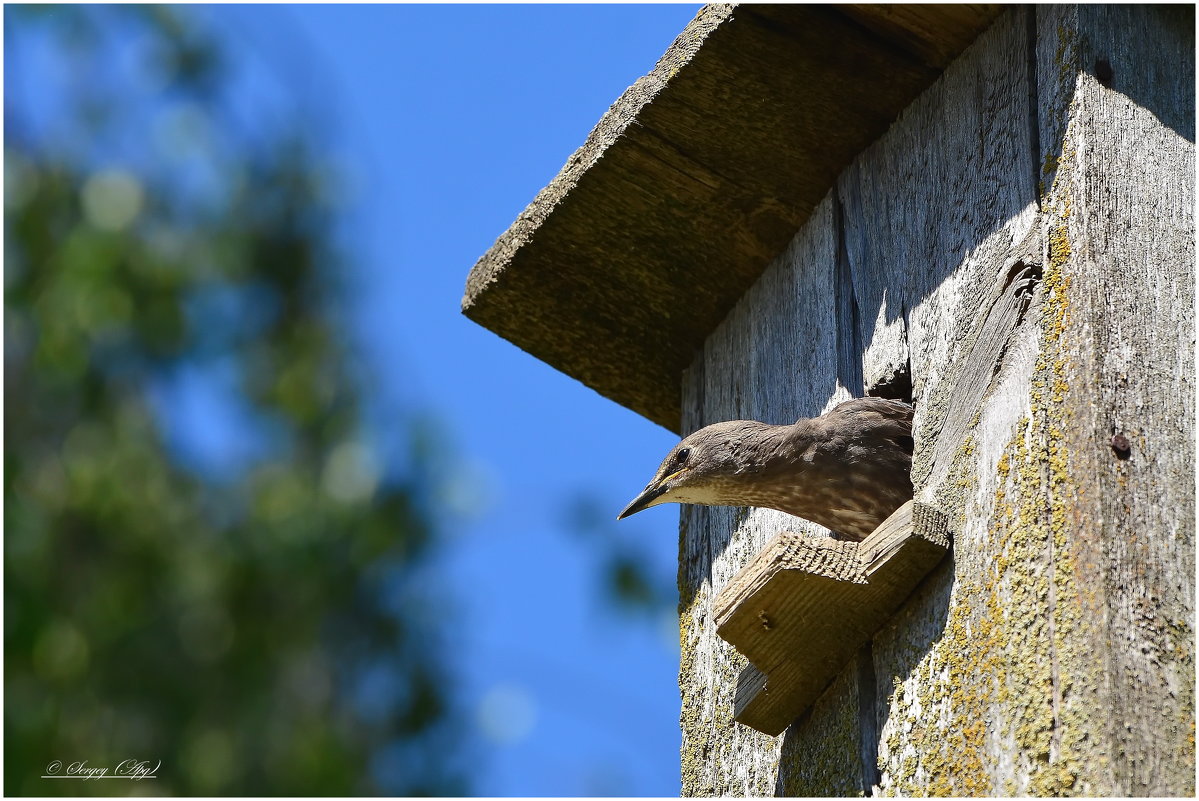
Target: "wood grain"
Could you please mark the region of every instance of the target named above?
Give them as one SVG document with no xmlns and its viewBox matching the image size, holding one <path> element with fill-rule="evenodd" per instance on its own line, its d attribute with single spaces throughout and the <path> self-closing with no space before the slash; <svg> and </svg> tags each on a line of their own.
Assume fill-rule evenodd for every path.
<svg viewBox="0 0 1199 801">
<path fill-rule="evenodd" d="M 1046 432 L 1060 426 L 1061 442 L 1051 442 L 1046 460 L 1058 481 L 1046 523 L 1053 535 L 1055 637 L 1059 640 L 1056 703 L 1062 724 L 1053 747 L 1085 757 L 1101 750 L 1088 745 L 1097 738 L 1111 759 L 1098 787 L 1118 795 L 1194 795 L 1195 390 L 1194 251 L 1194 7 L 1086 7 L 1046 14 L 1042 26 L 1056 25 L 1073 34 L 1071 55 L 1078 71 L 1055 181 L 1047 204 L 1053 236 L 1051 260 L 1061 279 L 1053 315 L 1055 340 L 1046 346 L 1049 374 L 1046 403 L 1033 414 L 1043 417 Z M 1132 444 L 1126 459 L 1110 445 L 1118 432 Z M 1099 62 L 1107 63 L 1107 85 L 1095 74 Z"/>
<path fill-rule="evenodd" d="M 947 514 L 954 551 L 869 639 L 868 648 L 845 657 L 812 705 L 776 739 L 737 725 L 731 712 L 771 683 L 717 635 L 718 597 L 780 530 L 819 537 L 820 528 L 769 510 L 683 509 L 680 551 L 683 795 L 1194 795 L 1194 32 L 1193 10 L 1138 6 L 1045 6 L 1010 9 L 909 106 L 885 135 L 854 159 L 797 234 L 708 337 L 683 381 L 683 430 L 742 416 L 778 423 L 818 413 L 910 363 L 916 409 L 915 498 Z M 1110 447 L 1117 432 L 1131 444 L 1123 456 Z"/>
<path fill-rule="evenodd" d="M 914 526 L 912 501 L 899 508 L 860 544 L 785 532 L 778 534 L 724 589 L 714 601 L 716 632 L 753 663 L 740 675 L 734 701 L 734 720 L 758 731 L 776 736 L 811 705 L 854 653 L 881 627 L 904 599 L 945 554 L 949 544 L 943 520 L 934 509 L 922 508 L 923 527 Z"/>
<path fill-rule="evenodd" d="M 811 214 L 847 163 L 888 128 L 900 112 L 999 12 L 999 6 L 927 6 L 866 25 L 862 20 L 879 14 L 811 5 L 706 5 L 648 75 L 634 83 L 613 105 L 559 173 L 469 272 L 462 304 L 465 315 L 614 400 L 675 431 L 680 427 L 679 377 L 705 339 Z"/>
</svg>

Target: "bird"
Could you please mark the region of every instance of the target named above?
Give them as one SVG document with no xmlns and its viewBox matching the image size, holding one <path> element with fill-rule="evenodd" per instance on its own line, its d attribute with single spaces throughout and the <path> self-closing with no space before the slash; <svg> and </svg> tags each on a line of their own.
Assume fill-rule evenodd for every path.
<svg viewBox="0 0 1199 801">
<path fill-rule="evenodd" d="M 901 401 L 872 397 L 847 400 L 820 417 L 801 418 L 791 425 L 775 425 L 749 420 L 719 422 L 693 432 L 671 449 L 645 489 L 618 514 L 618 521 L 655 505 L 671 502 L 715 506 L 755 506 L 779 510 L 818 523 L 851 540 L 862 540 L 896 509 L 914 496 L 911 480 L 913 406 Z"/>
</svg>

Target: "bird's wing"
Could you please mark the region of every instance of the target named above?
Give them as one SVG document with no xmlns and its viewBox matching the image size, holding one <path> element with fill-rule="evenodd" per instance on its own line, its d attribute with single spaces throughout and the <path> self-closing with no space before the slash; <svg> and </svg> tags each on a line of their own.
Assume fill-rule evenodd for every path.
<svg viewBox="0 0 1199 801">
<path fill-rule="evenodd" d="M 843 402 L 818 419 L 833 419 L 845 417 L 855 418 L 866 416 L 879 420 L 879 422 L 892 421 L 911 430 L 914 408 L 909 404 L 890 399 L 871 397 L 863 397 Z"/>
<path fill-rule="evenodd" d="M 863 436 L 878 440 L 887 439 L 892 441 L 908 454 L 913 452 L 912 426 L 914 409 L 911 405 L 898 401 L 880 398 L 865 397 L 845 401 L 812 423 L 825 430 L 838 430 L 843 433 L 856 432 L 853 436 Z"/>
</svg>

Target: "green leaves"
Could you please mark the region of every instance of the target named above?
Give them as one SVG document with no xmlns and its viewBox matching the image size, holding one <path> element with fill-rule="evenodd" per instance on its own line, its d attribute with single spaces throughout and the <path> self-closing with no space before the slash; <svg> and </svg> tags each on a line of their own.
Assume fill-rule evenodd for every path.
<svg viewBox="0 0 1199 801">
<path fill-rule="evenodd" d="M 423 481 L 395 482 L 359 413 L 367 386 L 348 369 L 349 353 L 335 313 L 338 262 L 320 151 L 292 130 L 264 143 L 237 137 L 221 98 L 235 67 L 177 10 L 145 7 L 55 7 L 53 14 L 11 14 L 8 36 L 18 43 L 47 36 L 68 64 L 97 76 L 66 86 L 55 113 L 83 132 L 85 148 L 67 151 L 14 135 L 6 157 L 5 654 L 6 691 L 5 790 L 12 794 L 129 793 L 124 782 L 47 781 L 39 778 L 51 759 L 112 766 L 124 759 L 162 760 L 154 793 L 273 795 L 462 793 L 452 760 L 452 706 L 445 697 L 444 666 L 423 620 L 387 600 L 430 555 L 438 537 Z M 228 401 L 246 410 L 246 436 L 264 443 L 219 476 L 191 466 L 170 432 L 178 428 L 203 438 L 209 424 L 165 403 L 159 388 L 185 366 L 207 376 L 218 366 L 234 375 Z M 98 158 L 99 142 L 119 153 L 153 148 L 151 122 L 185 94 L 191 111 L 232 138 L 189 149 L 181 160 Z M 102 78 L 99 65 L 133 37 L 149 37 L 149 75 Z M 368 670 L 384 670 L 406 691 L 375 699 L 368 715 L 355 695 Z M 396 754 L 423 767 L 418 777 L 371 769 L 378 754 Z M 94 115 L 92 93 L 118 101 Z M 416 458 L 405 470 L 419 477 L 429 466 Z"/>
</svg>

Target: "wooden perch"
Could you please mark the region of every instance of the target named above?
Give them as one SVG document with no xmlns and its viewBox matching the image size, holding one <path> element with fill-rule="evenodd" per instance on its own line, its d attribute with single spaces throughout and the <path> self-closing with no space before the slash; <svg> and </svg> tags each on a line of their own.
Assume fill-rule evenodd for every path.
<svg viewBox="0 0 1199 801">
<path fill-rule="evenodd" d="M 714 602 L 717 633 L 752 662 L 740 675 L 734 701 L 734 720 L 769 735 L 778 735 L 814 701 L 859 648 L 873 636 L 919 583 L 941 561 L 950 544 L 945 516 L 929 505 L 908 501 L 860 543 L 820 539 L 789 532 L 780 533 L 730 581 Z"/>
</svg>

